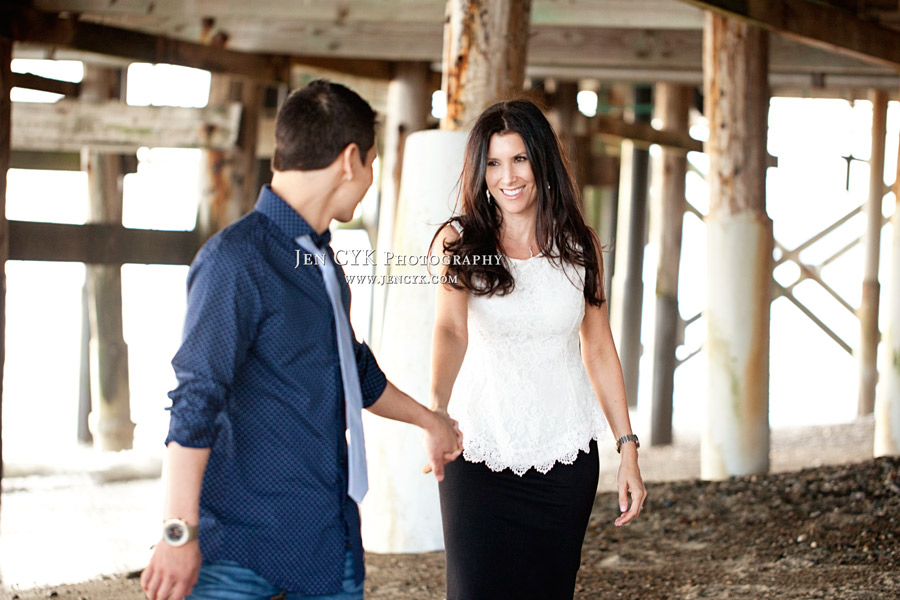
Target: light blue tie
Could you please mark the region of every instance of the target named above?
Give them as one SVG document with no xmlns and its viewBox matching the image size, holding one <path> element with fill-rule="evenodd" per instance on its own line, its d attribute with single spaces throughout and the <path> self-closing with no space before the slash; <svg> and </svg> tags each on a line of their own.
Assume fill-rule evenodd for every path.
<svg viewBox="0 0 900 600">
<path fill-rule="evenodd" d="M 357 367 L 351 337 L 351 327 L 346 313 L 341 302 L 340 285 L 334 264 L 327 249 L 319 248 L 308 234 L 295 238 L 298 244 L 313 255 L 321 271 L 334 314 L 336 327 L 338 348 L 345 399 L 346 426 L 349 431 L 348 447 L 349 461 L 349 471 L 348 494 L 357 503 L 361 502 L 368 488 L 365 447 L 361 413 L 362 409 L 362 395 Z"/>
</svg>

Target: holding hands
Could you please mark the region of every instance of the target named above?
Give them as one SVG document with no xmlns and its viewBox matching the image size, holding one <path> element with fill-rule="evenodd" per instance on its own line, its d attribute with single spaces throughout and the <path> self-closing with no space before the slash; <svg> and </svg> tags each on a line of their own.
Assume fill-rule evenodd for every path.
<svg viewBox="0 0 900 600">
<path fill-rule="evenodd" d="M 457 421 L 449 417 L 447 410 L 435 409 L 430 411 L 433 418 L 433 424 L 424 426 L 424 445 L 428 462 L 423 468 L 423 473 L 434 472 L 435 477 L 438 482 L 442 481 L 444 476 L 443 466 L 459 457 L 463 449 L 463 435 L 459 428 Z"/>
</svg>

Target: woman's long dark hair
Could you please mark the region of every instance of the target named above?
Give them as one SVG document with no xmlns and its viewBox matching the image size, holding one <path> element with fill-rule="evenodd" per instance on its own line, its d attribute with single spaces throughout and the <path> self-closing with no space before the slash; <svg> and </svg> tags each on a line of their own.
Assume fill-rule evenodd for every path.
<svg viewBox="0 0 900 600">
<path fill-rule="evenodd" d="M 476 256 L 499 256 L 502 215 L 496 204 L 487 202 L 485 177 L 487 157 L 491 137 L 496 134 L 517 133 L 524 142 L 537 189 L 536 242 L 542 253 L 560 267 L 564 263 L 585 268 L 584 297 L 591 305 L 600 306 L 606 300 L 603 291 L 602 264 L 598 259 L 599 241 L 596 234 L 585 224 L 581 208 L 580 196 L 557 137 L 547 119 L 538 107 L 528 100 L 513 100 L 494 104 L 481 114 L 468 137 L 459 189 L 462 210 L 439 228 L 458 222 L 462 230 L 459 239 L 445 244 L 444 251 L 459 257 L 459 264 L 449 263 L 447 275 L 458 277 L 455 287 L 479 296 L 510 293 L 514 289 L 515 282 L 504 260 L 494 261 L 475 260 Z M 432 248 L 438 234 L 432 240 Z"/>
</svg>

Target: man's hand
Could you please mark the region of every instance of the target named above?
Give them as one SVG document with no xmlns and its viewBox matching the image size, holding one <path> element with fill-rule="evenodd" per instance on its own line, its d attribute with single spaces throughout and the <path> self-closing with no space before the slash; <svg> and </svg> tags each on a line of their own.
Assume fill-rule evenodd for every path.
<svg viewBox="0 0 900 600">
<path fill-rule="evenodd" d="M 430 412 L 433 418 L 424 428 L 424 443 L 428 462 L 423 469 L 423 473 L 434 472 L 435 477 L 438 482 L 442 481 L 444 476 L 444 465 L 456 459 L 462 452 L 463 436 L 456 421 L 451 418 L 445 411 L 435 410 Z"/>
<path fill-rule="evenodd" d="M 190 593 L 197 580 L 202 561 L 199 543 L 195 541 L 189 542 L 185 546 L 175 547 L 161 540 L 155 548 L 149 564 L 142 574 L 140 580 L 142 588 L 149 600 L 181 600 Z"/>
</svg>

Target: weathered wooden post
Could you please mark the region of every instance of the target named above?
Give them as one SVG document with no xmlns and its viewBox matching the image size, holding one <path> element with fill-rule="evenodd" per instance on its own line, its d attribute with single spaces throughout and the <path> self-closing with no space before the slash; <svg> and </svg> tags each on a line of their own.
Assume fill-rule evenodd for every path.
<svg viewBox="0 0 900 600">
<path fill-rule="evenodd" d="M 235 148 L 230 150 L 205 150 L 206 164 L 198 212 L 198 231 L 204 240 L 250 211 L 254 206 L 257 196 L 257 180 L 256 143 L 264 91 L 263 86 L 256 81 L 240 79 L 223 75 L 213 75 L 210 89 L 209 104 L 223 104 L 236 101 L 242 104 L 240 134 Z"/>
<path fill-rule="evenodd" d="M 8 258 L 9 243 L 8 226 L 6 215 L 6 195 L 7 177 L 10 161 L 10 147 L 11 113 L 10 91 L 12 87 L 11 61 L 12 57 L 12 40 L 0 36 L 0 481 L 3 476 L 2 441 L 2 411 L 3 389 L 3 373 L 5 362 L 5 311 L 6 291 L 5 264 Z"/>
<path fill-rule="evenodd" d="M 627 139 L 622 142 L 621 173 L 619 187 L 617 223 L 615 237 L 615 267 L 612 277 L 612 288 L 610 296 L 610 320 L 621 362 L 629 407 L 637 406 L 639 367 L 641 352 L 641 326 L 643 299 L 643 255 L 646 242 L 647 210 L 647 200 L 649 189 L 649 151 Z M 646 109 L 652 101 L 652 89 L 645 86 L 636 86 L 634 92 L 635 109 L 632 120 L 636 123 L 650 123 L 650 114 Z"/>
<path fill-rule="evenodd" d="M 878 321 L 880 288 L 878 278 L 882 223 L 882 201 L 885 194 L 884 171 L 888 97 L 884 90 L 874 90 L 869 94 L 873 109 L 871 153 L 869 164 L 869 193 L 866 206 L 867 228 L 864 238 L 865 242 L 864 280 L 862 286 L 862 297 L 858 313 L 860 324 L 860 339 L 857 357 L 859 372 L 858 415 L 867 415 L 873 413 L 878 379 L 877 360 L 877 349 L 879 341 Z"/>
<path fill-rule="evenodd" d="M 384 150 L 382 154 L 380 198 L 376 250 L 378 255 L 391 250 L 397 215 L 397 205 L 402 172 L 403 155 L 407 136 L 425 128 L 430 101 L 427 88 L 429 69 L 428 63 L 402 62 L 396 65 L 393 77 L 388 86 L 386 115 L 383 138 Z M 378 286 L 374 289 L 371 332 L 369 338 L 376 351 L 380 344 L 386 299 L 390 289 L 386 286 Z M 387 274 L 387 267 L 383 261 L 376 261 L 376 276 Z"/>
<path fill-rule="evenodd" d="M 86 267 L 90 327 L 92 410 L 93 437 L 95 445 L 103 450 L 118 451 L 132 448 L 134 425 L 131 421 L 128 361 L 128 349 L 123 337 L 122 310 L 121 264 L 93 264 Z M 123 207 L 121 157 L 116 154 L 102 153 L 85 148 L 82 152 L 82 165 L 88 174 L 89 196 L 89 221 L 95 223 L 110 223 L 121 224 Z M 81 100 L 88 102 L 99 102 L 121 97 L 123 75 L 120 71 L 86 65 L 81 90 Z"/>
<path fill-rule="evenodd" d="M 241 103 L 241 124 L 236 147 L 229 150 L 205 150 L 206 163 L 198 208 L 197 230 L 202 241 L 236 220 L 251 210 L 257 198 L 257 186 L 258 166 L 256 158 L 256 148 L 265 90 L 263 84 L 255 80 L 213 73 L 211 80 L 208 105 L 224 104 L 237 101 Z M 223 48 L 227 45 L 228 37 L 221 33 L 213 35 L 214 21 L 210 19 L 204 23 L 203 41 L 214 47 Z"/>
<path fill-rule="evenodd" d="M 685 181 L 687 169 L 686 155 L 684 151 L 663 146 L 661 158 L 656 162 L 657 186 L 651 208 L 651 232 L 658 255 L 657 266 L 655 324 L 652 347 L 653 374 L 649 441 L 651 445 L 664 445 L 672 443 L 672 425 L 674 378 L 680 321 L 677 298 L 685 198 Z M 656 86 L 656 106 L 663 130 L 687 134 L 689 109 L 694 89 L 684 86 L 662 83 Z"/>
<path fill-rule="evenodd" d="M 519 92 L 523 89 L 529 30 L 531 0 L 448 0 L 444 31 L 443 88 L 447 97 L 447 114 L 440 127 L 447 130 L 468 129 L 484 108 L 514 92 Z"/>
<path fill-rule="evenodd" d="M 892 239 L 889 280 L 889 290 L 887 298 L 887 321 L 882 341 L 882 357 L 875 411 L 875 435 L 874 452 L 875 456 L 900 455 L 900 156 L 898 156 L 898 168 L 893 190 L 895 199 L 895 205 L 892 220 Z"/>
<path fill-rule="evenodd" d="M 706 149 L 710 159 L 709 177 L 710 209 L 707 218 L 707 341 L 708 371 L 706 425 L 701 438 L 701 476 L 705 479 L 723 479 L 729 476 L 768 471 L 769 463 L 768 387 L 769 325 L 773 239 L 772 223 L 766 212 L 765 201 L 767 118 L 769 99 L 767 78 L 768 60 L 768 35 L 762 29 L 707 12 L 705 17 L 703 51 L 705 107 L 710 133 Z"/>
<path fill-rule="evenodd" d="M 454 59 L 452 68 L 444 64 L 444 89 L 448 94 L 448 103 L 456 106 L 455 116 L 442 124 L 451 131 L 419 131 L 406 139 L 406 161 L 415 157 L 415 168 L 403 169 L 393 240 L 391 274 L 424 275 L 429 271 L 417 259 L 426 253 L 436 225 L 451 215 L 455 202 L 454 188 L 460 173 L 467 133 L 457 129 L 463 124 L 470 124 L 482 109 L 497 99 L 496 81 L 516 81 L 520 87 L 524 77 L 526 35 L 511 35 L 516 47 L 505 47 L 505 38 L 494 33 L 507 31 L 511 22 L 519 22 L 519 29 L 527 32 L 529 0 L 476 1 L 448 0 L 448 15 L 459 13 L 445 25 L 445 56 L 460 56 L 464 65 Z M 437 486 L 432 478 L 419 474 L 424 458 L 420 433 L 397 423 L 364 415 L 367 443 L 370 490 L 361 506 L 365 548 L 378 552 L 419 552 L 443 548 Z M 434 308 L 434 288 L 430 285 L 392 285 L 384 312 L 384 330 L 378 356 L 379 362 L 399 387 L 421 402 L 428 402 L 430 390 L 430 363 Z M 518 57 L 516 61 L 496 60 L 500 52 Z M 450 41 L 455 39 L 453 53 L 448 52 Z M 446 85 L 455 78 L 452 93 Z M 459 22 L 466 22 L 464 30 L 458 29 Z"/>
</svg>

